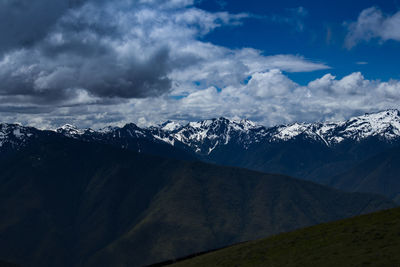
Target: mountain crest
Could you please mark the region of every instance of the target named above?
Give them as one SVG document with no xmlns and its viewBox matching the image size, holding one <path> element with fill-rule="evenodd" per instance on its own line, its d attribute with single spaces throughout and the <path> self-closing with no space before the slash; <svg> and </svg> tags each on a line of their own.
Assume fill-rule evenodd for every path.
<svg viewBox="0 0 400 267">
<path fill-rule="evenodd" d="M 73 125 L 67 123 L 55 131 L 65 136 L 90 141 L 100 141 L 121 143 L 125 147 L 136 139 L 147 140 L 151 142 L 161 142 L 169 145 L 182 147 L 202 155 L 208 155 L 214 152 L 217 148 L 228 145 L 246 149 L 253 145 L 285 142 L 298 139 L 318 142 L 329 147 L 334 146 L 348 140 L 357 142 L 372 137 L 376 137 L 387 142 L 392 142 L 400 138 L 400 112 L 394 108 L 384 111 L 357 116 L 341 122 L 295 123 L 267 128 L 246 119 L 238 120 L 232 120 L 222 117 L 194 122 L 190 122 L 185 125 L 172 121 L 167 121 L 158 126 L 142 128 L 133 123 L 129 123 L 122 127 L 106 127 L 96 131 L 89 129 L 80 129 Z M 16 124 L 0 124 L 0 146 L 10 142 L 15 146 L 27 140 L 34 128 L 26 127 Z"/>
</svg>

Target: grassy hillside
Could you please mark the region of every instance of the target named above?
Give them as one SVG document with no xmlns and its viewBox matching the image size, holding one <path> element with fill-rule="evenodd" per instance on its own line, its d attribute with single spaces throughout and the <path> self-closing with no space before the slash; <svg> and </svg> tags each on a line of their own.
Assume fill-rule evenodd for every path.
<svg viewBox="0 0 400 267">
<path fill-rule="evenodd" d="M 180 267 L 221 266 L 229 267 L 234 266 L 266 266 L 363 266 L 400 266 L 400 207 L 375 213 L 360 216 L 335 222 L 323 224 L 273 236 L 268 238 L 240 244 L 206 254 L 168 266 Z"/>
<path fill-rule="evenodd" d="M 312 183 L 283 176 L 266 174 L 235 168 L 229 168 L 197 162 L 187 162 L 138 154 L 103 145 L 80 142 L 69 139 L 54 137 L 54 139 L 37 143 L 14 157 L 0 162 L 0 240 L 0 258 L 26 266 L 139 266 L 186 255 L 198 251 L 207 250 L 303 227 L 394 206 L 392 202 L 380 196 L 356 193 L 345 193 Z"/>
</svg>

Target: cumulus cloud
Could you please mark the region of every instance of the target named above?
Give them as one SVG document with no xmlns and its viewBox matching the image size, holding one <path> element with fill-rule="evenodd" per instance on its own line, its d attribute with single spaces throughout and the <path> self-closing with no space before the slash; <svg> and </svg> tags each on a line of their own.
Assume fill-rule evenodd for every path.
<svg viewBox="0 0 400 267">
<path fill-rule="evenodd" d="M 255 73 L 246 84 L 226 87 L 220 91 L 214 87 L 194 92 L 187 97 L 180 99 L 166 99 L 158 98 L 156 104 L 161 107 L 161 111 L 145 109 L 142 107 L 149 105 L 148 99 L 134 100 L 134 108 L 139 117 L 144 117 L 148 121 L 155 117 L 160 118 L 160 122 L 169 118 L 187 121 L 195 119 L 204 119 L 219 116 L 249 118 L 267 126 L 298 121 L 303 121 L 340 120 L 367 112 L 399 107 L 400 93 L 400 82 L 396 80 L 384 82 L 377 80 L 368 80 L 359 72 L 352 73 L 340 79 L 331 74 L 327 74 L 315 80 L 304 86 L 295 83 L 279 70 L 270 70 L 266 72 Z"/>
<path fill-rule="evenodd" d="M 400 94 L 400 81 L 396 80 L 383 81 L 366 79 L 359 71 L 340 78 L 328 73 L 304 86 L 294 82 L 284 73 L 276 68 L 266 71 L 256 72 L 250 77 L 247 83 L 236 83 L 223 88 L 211 86 L 193 91 L 181 98 L 175 98 L 170 95 L 163 95 L 151 98 L 139 98 L 127 100 L 123 103 L 106 105 L 76 105 L 66 106 L 55 109 L 41 106 L 41 110 L 36 110 L 32 107 L 15 107 L 1 111 L 5 119 L 11 121 L 17 121 L 41 127 L 52 127 L 67 123 L 73 123 L 83 127 L 102 127 L 106 125 L 122 125 L 129 122 L 135 122 L 142 126 L 160 123 L 169 119 L 178 120 L 183 122 L 224 116 L 230 118 L 248 118 L 266 126 L 299 121 L 309 122 L 326 120 L 331 121 L 341 120 L 367 112 L 383 110 L 389 108 L 399 108 Z"/>
<path fill-rule="evenodd" d="M 227 25 L 240 25 L 249 14 L 231 14 L 227 12 L 208 12 L 195 7 L 192 0 L 116 0 L 112 1 L 88 0 L 66 0 L 38 1 L 18 0 L 0 2 L 0 28 L 5 35 L 0 42 L 0 113 L 3 121 L 16 121 L 41 127 L 55 126 L 67 122 L 86 127 L 98 127 L 110 124 L 122 124 L 127 122 L 154 123 L 167 119 L 189 120 L 219 116 L 232 116 L 248 117 L 265 123 L 282 122 L 297 118 L 286 106 L 294 108 L 298 104 L 293 98 L 299 99 L 301 87 L 287 77 L 286 72 L 302 72 L 329 69 L 326 64 L 310 60 L 299 55 L 269 55 L 262 51 L 251 48 L 232 49 L 203 41 L 203 37 L 215 29 Z M 395 93 L 386 87 L 385 92 L 389 95 Z M 297 13 L 305 13 L 300 8 Z"/>
<path fill-rule="evenodd" d="M 15 26 L 16 35 L 6 31 L 1 46 L 3 56 L 0 60 L 0 94 L 5 102 L 14 102 L 19 99 L 28 104 L 49 105 L 98 104 L 110 102 L 110 98 L 130 99 L 158 96 L 171 91 L 175 94 L 189 93 L 196 89 L 191 86 L 194 81 L 201 84 L 204 88 L 210 86 L 224 87 L 242 81 L 257 71 L 264 71 L 271 68 L 279 68 L 285 71 L 310 71 L 328 68 L 325 64 L 307 60 L 300 56 L 287 55 L 265 56 L 260 51 L 249 48 L 234 50 L 201 41 L 198 38 L 223 25 L 239 25 L 247 15 L 222 12 L 211 13 L 194 7 L 191 0 L 118 0 L 112 1 L 72 0 L 38 1 L 17 0 L 19 1 L 3 1 L 1 10 L 8 16 L 0 17 Z M 45 13 L 44 7 L 51 9 Z M 25 16 L 33 21 L 24 20 Z"/>
<path fill-rule="evenodd" d="M 356 22 L 353 22 L 347 25 L 348 27 L 348 33 L 346 37 L 345 43 L 346 47 L 350 49 L 356 45 L 360 42 L 365 41 L 369 41 L 372 39 L 378 39 L 383 42 L 389 40 L 393 40 L 400 41 L 400 11 L 392 15 L 388 15 L 384 14 L 381 10 L 375 7 L 371 7 L 362 11 L 359 16 Z"/>
<path fill-rule="evenodd" d="M 254 73 L 247 84 L 236 85 L 227 87 L 219 91 L 215 88 L 211 87 L 204 91 L 194 93 L 183 99 L 163 101 L 176 106 L 175 110 L 169 113 L 166 117 L 190 120 L 194 118 L 208 118 L 218 116 L 236 117 L 235 116 L 250 118 L 268 126 L 283 123 L 290 123 L 296 121 L 340 120 L 367 112 L 381 110 L 389 108 L 399 108 L 400 92 L 400 81 L 394 80 L 384 82 L 377 80 L 368 80 L 359 72 L 352 73 L 339 79 L 331 74 L 326 74 L 304 86 L 297 84 L 280 71 L 275 69 L 265 72 Z M 186 114 L 185 119 L 178 114 Z M 144 112 L 141 116 L 147 116 Z"/>
</svg>

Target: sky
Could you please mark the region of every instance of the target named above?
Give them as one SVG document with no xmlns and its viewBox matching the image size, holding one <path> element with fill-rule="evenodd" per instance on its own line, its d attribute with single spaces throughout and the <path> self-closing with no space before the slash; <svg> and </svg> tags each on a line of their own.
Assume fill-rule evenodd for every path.
<svg viewBox="0 0 400 267">
<path fill-rule="evenodd" d="M 0 122 L 16 122 L 41 128 L 55 128 L 67 123 L 83 127 L 99 128 L 109 125 L 123 125 L 130 122 L 143 126 L 158 124 L 168 120 L 185 122 L 220 117 L 235 119 L 249 119 L 266 126 L 297 122 L 336 121 L 371 112 L 400 107 L 400 0 L 326 1 L 281 1 L 167 0 L 0 0 Z"/>
</svg>

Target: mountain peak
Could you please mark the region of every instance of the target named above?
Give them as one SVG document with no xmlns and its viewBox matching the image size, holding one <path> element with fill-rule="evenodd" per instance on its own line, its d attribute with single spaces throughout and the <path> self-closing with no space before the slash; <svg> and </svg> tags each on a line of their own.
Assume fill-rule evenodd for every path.
<svg viewBox="0 0 400 267">
<path fill-rule="evenodd" d="M 24 145 L 28 139 L 34 135 L 36 129 L 29 127 L 22 126 L 21 124 L 17 123 L 11 124 L 5 123 L 1 123 L 0 126 L 0 148 L 1 148 L 8 145 L 14 148 L 17 148 Z"/>
<path fill-rule="evenodd" d="M 342 131 L 345 137 L 351 137 L 358 140 L 371 136 L 380 136 L 390 140 L 396 138 L 400 137 L 400 114 L 398 110 L 394 109 L 382 111 L 381 112 L 371 113 L 356 117 L 351 118 L 346 122 L 344 124 L 344 128 Z"/>
<path fill-rule="evenodd" d="M 267 128 L 247 119 L 229 119 L 222 117 L 193 122 L 183 125 L 177 122 L 169 120 L 160 125 L 142 129 L 133 123 L 129 123 L 122 127 L 106 127 L 97 131 L 89 129 L 80 129 L 73 125 L 67 123 L 55 131 L 68 137 L 99 140 L 103 138 L 120 141 L 125 144 L 130 138 L 146 138 L 153 141 L 164 142 L 174 146 L 178 144 L 187 146 L 197 153 L 204 154 L 209 154 L 220 146 L 229 144 L 247 149 L 254 144 L 276 142 L 285 142 L 296 138 L 306 139 L 316 142 L 321 142 L 328 146 L 332 146 L 347 140 L 361 141 L 370 137 L 377 137 L 388 142 L 400 139 L 400 112 L 396 109 L 390 109 L 379 112 L 366 114 L 351 118 L 347 121 L 335 122 L 302 123 L 298 122 L 286 125 L 281 125 Z M 26 127 L 16 124 L 0 124 L 0 139 L 4 140 L 22 140 L 32 132 L 34 128 Z"/>
<path fill-rule="evenodd" d="M 386 121 L 388 120 L 397 119 L 400 117 L 400 113 L 399 110 L 395 109 L 389 109 L 383 111 L 372 113 L 367 113 L 361 116 L 353 117 L 348 120 L 350 121 L 359 119 L 366 120 L 378 120 L 382 121 L 382 120 Z"/>
<path fill-rule="evenodd" d="M 133 130 L 142 129 L 135 124 L 135 123 L 129 123 L 125 124 L 122 128 L 123 129 L 135 129 Z"/>
<path fill-rule="evenodd" d="M 56 129 L 56 132 L 60 133 L 69 137 L 79 136 L 84 134 L 85 131 L 81 129 L 78 129 L 75 125 L 69 124 L 64 124 L 64 125 Z"/>
<path fill-rule="evenodd" d="M 160 128 L 165 131 L 173 131 L 178 129 L 183 126 L 180 123 L 169 120 L 165 122 L 160 125 Z"/>
</svg>

